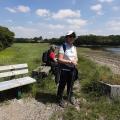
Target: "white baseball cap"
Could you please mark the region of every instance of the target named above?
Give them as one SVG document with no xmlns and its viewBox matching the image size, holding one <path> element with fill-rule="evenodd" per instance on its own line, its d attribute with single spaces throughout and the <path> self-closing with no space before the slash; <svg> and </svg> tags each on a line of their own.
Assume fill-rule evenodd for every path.
<svg viewBox="0 0 120 120">
<path fill-rule="evenodd" d="M 67 32 L 66 36 L 70 35 L 74 33 L 76 33 L 72 30 L 71 30 Z"/>
<path fill-rule="evenodd" d="M 67 32 L 66 37 L 68 36 L 72 36 L 71 35 L 75 38 L 76 38 L 76 35 L 74 31 L 72 30 L 71 30 Z"/>
</svg>

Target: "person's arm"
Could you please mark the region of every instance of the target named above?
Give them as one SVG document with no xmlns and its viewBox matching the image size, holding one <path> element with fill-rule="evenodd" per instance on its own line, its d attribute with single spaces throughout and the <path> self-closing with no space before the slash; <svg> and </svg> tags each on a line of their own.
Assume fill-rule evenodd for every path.
<svg viewBox="0 0 120 120">
<path fill-rule="evenodd" d="M 64 55 L 65 54 L 59 53 L 58 57 L 58 61 L 61 63 L 67 64 L 71 64 L 72 62 L 73 61 L 67 60 L 64 59 Z"/>
<path fill-rule="evenodd" d="M 77 65 L 78 60 L 76 46 L 74 50 L 76 51 L 74 51 L 75 57 L 73 61 L 71 62 L 75 65 Z"/>
</svg>

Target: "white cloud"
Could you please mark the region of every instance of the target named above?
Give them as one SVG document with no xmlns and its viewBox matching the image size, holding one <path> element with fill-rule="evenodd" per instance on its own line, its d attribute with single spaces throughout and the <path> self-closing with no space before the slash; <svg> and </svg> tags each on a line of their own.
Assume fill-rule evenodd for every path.
<svg viewBox="0 0 120 120">
<path fill-rule="evenodd" d="M 87 24 L 87 20 L 79 19 L 68 19 L 67 22 L 71 25 L 72 25 L 73 28 L 81 28 L 81 27 L 86 25 Z"/>
<path fill-rule="evenodd" d="M 98 4 L 91 6 L 91 9 L 95 11 L 100 11 L 102 9 L 102 5 L 101 4 Z"/>
<path fill-rule="evenodd" d="M 34 28 L 26 27 L 20 26 L 17 26 L 9 28 L 14 32 L 15 32 L 15 36 L 20 37 L 27 37 L 31 38 L 35 36 L 38 30 Z"/>
<path fill-rule="evenodd" d="M 90 7 L 90 9 L 94 11 L 99 15 L 100 15 L 104 14 L 102 12 L 102 5 L 101 4 L 97 4 Z"/>
<path fill-rule="evenodd" d="M 21 12 L 25 13 L 30 11 L 30 8 L 27 6 L 21 5 L 17 7 L 17 9 L 20 13 Z"/>
<path fill-rule="evenodd" d="M 12 13 L 16 13 L 17 11 L 16 10 L 12 8 L 6 7 L 5 9 Z"/>
<path fill-rule="evenodd" d="M 119 31 L 120 31 L 120 20 L 113 20 L 108 22 L 107 21 L 107 26 L 110 30 Z"/>
<path fill-rule="evenodd" d="M 55 12 L 52 17 L 55 19 L 62 19 L 72 17 L 80 17 L 80 10 L 72 11 L 74 10 L 68 9 L 63 9 L 59 10 L 56 14 Z"/>
<path fill-rule="evenodd" d="M 50 24 L 47 26 L 51 29 L 63 29 L 64 27 L 64 26 L 59 24 L 55 25 L 54 24 Z"/>
<path fill-rule="evenodd" d="M 11 8 L 10 7 L 6 7 L 5 9 L 12 13 L 21 12 L 26 13 L 30 11 L 30 8 L 28 6 L 20 5 L 19 6 Z"/>
<path fill-rule="evenodd" d="M 49 10 L 45 9 L 37 9 L 36 12 L 37 15 L 40 16 L 45 16 L 43 17 L 48 16 L 50 15 L 50 14 Z"/>
<path fill-rule="evenodd" d="M 114 1 L 115 0 L 97 0 L 102 3 L 105 2 L 110 3 Z"/>
</svg>

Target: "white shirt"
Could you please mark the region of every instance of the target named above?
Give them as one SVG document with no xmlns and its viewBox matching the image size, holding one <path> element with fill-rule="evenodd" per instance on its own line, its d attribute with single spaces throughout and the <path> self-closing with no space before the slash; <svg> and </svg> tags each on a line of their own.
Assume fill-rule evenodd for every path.
<svg viewBox="0 0 120 120">
<path fill-rule="evenodd" d="M 72 45 L 71 47 L 68 43 L 65 43 L 66 49 L 64 53 L 63 45 L 61 45 L 59 50 L 59 54 L 64 54 L 64 59 L 67 60 L 71 60 L 71 61 L 79 59 L 77 58 L 77 54 L 76 47 Z"/>
</svg>

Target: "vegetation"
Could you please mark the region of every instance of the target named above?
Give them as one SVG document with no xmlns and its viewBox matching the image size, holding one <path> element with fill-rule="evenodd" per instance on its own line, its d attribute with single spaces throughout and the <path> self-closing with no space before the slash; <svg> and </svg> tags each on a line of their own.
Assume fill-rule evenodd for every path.
<svg viewBox="0 0 120 120">
<path fill-rule="evenodd" d="M 77 41 L 76 39 L 75 44 L 79 46 L 82 45 L 98 46 L 116 46 L 120 45 L 120 35 L 115 35 L 103 36 L 89 35 L 80 35 L 82 36 L 78 36 Z"/>
<path fill-rule="evenodd" d="M 61 117 L 65 120 L 94 120 L 98 119 L 113 120 L 119 120 L 120 116 L 120 102 L 111 100 L 107 97 L 103 95 L 98 92 L 99 84 L 98 86 L 97 81 L 103 79 L 102 76 L 107 76 L 108 78 L 111 74 L 109 70 L 109 69 L 102 67 L 102 68 L 97 66 L 97 65 L 83 57 L 81 53 L 86 50 L 87 52 L 89 49 L 78 48 L 79 63 L 78 66 L 80 78 L 79 77 L 82 90 L 78 92 L 74 93 L 75 97 L 80 100 L 80 102 L 79 106 L 80 110 L 78 110 L 73 106 L 69 106 L 65 108 L 63 113 L 54 113 L 54 114 L 51 119 L 56 120 L 60 117 Z M 13 46 L 6 49 L 0 52 L 0 65 L 5 65 L 23 63 L 27 63 L 31 74 L 31 71 L 40 65 L 42 53 L 47 49 L 49 45 L 45 43 L 43 44 L 37 43 L 23 43 L 14 43 Z M 56 86 L 54 80 L 51 79 L 51 75 L 49 75 L 48 78 L 42 80 L 38 79 L 39 83 L 34 84 L 30 85 L 31 91 L 30 90 L 28 95 L 32 95 L 36 100 L 41 101 L 44 103 L 55 103 L 56 101 Z"/>
<path fill-rule="evenodd" d="M 98 46 L 96 47 L 100 46 L 98 47 L 105 46 L 120 46 L 120 35 L 114 35 L 104 36 L 88 35 L 80 35 L 82 36 L 78 36 L 77 39 L 76 39 L 74 44 L 77 46 L 89 46 L 91 47 Z M 43 39 L 41 35 L 40 37 L 30 38 L 16 38 L 15 42 L 22 43 L 33 43 L 37 42 L 35 43 L 39 42 L 46 43 L 55 44 L 59 44 L 63 43 L 64 39 L 65 41 L 65 36 L 60 36 L 62 37 L 57 38 Z"/>
<path fill-rule="evenodd" d="M 93 46 L 91 47 L 96 46 L 119 46 L 120 44 L 120 35 L 114 35 L 104 36 L 90 35 L 80 35 L 82 36 L 78 36 L 77 39 L 76 39 L 74 44 L 77 46 L 91 46 L 89 47 Z M 59 37 L 61 38 L 53 38 L 45 40 L 44 41 L 44 42 L 48 42 L 52 44 L 60 44 L 64 41 L 65 37 L 63 36 Z"/>
<path fill-rule="evenodd" d="M 9 30 L 8 28 L 0 26 L 0 50 L 1 50 L 10 46 L 11 46 L 14 40 L 14 33 Z"/>
<path fill-rule="evenodd" d="M 43 41 L 43 39 L 41 35 L 40 37 L 28 38 L 16 38 L 15 41 L 17 43 L 38 43 Z"/>
</svg>

